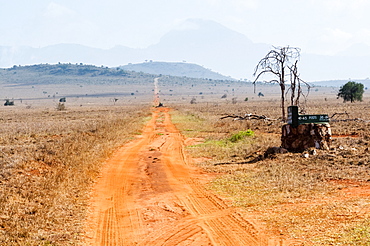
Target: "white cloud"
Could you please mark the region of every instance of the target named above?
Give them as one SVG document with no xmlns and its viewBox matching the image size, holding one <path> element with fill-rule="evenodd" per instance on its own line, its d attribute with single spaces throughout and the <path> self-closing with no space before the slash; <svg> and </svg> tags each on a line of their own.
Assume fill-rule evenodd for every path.
<svg viewBox="0 0 370 246">
<path fill-rule="evenodd" d="M 67 16 L 70 16 L 74 14 L 74 11 L 73 11 L 66 7 L 56 3 L 52 2 L 47 6 L 46 10 L 43 15 L 48 18 L 59 18 Z"/>
</svg>

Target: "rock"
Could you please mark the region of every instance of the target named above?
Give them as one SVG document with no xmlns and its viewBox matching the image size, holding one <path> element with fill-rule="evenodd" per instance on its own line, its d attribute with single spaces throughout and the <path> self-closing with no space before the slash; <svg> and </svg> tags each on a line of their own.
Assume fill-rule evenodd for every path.
<svg viewBox="0 0 370 246">
<path fill-rule="evenodd" d="M 301 155 L 305 158 L 309 158 L 309 154 L 307 153 L 305 153 Z"/>
</svg>

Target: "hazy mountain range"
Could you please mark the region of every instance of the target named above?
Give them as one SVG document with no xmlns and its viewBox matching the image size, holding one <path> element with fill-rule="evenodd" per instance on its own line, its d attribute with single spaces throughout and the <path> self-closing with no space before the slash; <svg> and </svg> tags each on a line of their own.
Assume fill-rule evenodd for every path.
<svg viewBox="0 0 370 246">
<path fill-rule="evenodd" d="M 150 61 L 145 63 L 133 64 L 129 64 L 121 67 L 122 69 L 132 71 L 148 73 L 148 74 L 165 75 L 176 76 L 183 77 L 183 76 L 195 78 L 204 78 L 216 80 L 231 80 L 231 78 L 210 70 L 199 65 L 195 64 L 180 62 L 156 62 Z"/>
<path fill-rule="evenodd" d="M 111 49 L 99 49 L 76 44 L 59 44 L 40 48 L 22 47 L 12 47 L 0 46 L 0 67 L 10 67 L 14 65 L 21 65 L 45 63 L 79 63 L 101 65 L 112 67 L 121 66 L 131 63 L 142 63 L 146 61 L 186 62 L 198 64 L 211 69 L 226 76 L 230 76 L 236 79 L 245 79 L 253 80 L 254 67 L 263 56 L 273 47 L 269 44 L 253 43 L 248 37 L 212 21 L 196 19 L 189 19 L 180 26 L 163 36 L 159 43 L 143 49 L 135 49 L 122 46 L 117 46 Z M 299 67 L 302 79 L 308 81 L 362 79 L 370 77 L 370 46 L 358 44 L 335 56 L 314 55 L 302 53 L 301 60 Z"/>
</svg>

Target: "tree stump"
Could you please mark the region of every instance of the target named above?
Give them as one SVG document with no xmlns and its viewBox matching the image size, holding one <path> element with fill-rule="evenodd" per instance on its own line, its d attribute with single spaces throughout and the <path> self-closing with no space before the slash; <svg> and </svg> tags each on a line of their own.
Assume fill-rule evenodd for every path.
<svg viewBox="0 0 370 246">
<path fill-rule="evenodd" d="M 291 152 L 302 152 L 310 147 L 314 147 L 318 149 L 324 149 L 328 150 L 330 146 L 331 142 L 331 129 L 329 123 L 323 124 L 319 124 L 312 123 L 308 124 L 300 124 L 295 128 L 289 124 L 283 125 L 282 130 L 282 138 L 281 136 L 282 145 L 281 147 L 286 149 Z"/>
</svg>

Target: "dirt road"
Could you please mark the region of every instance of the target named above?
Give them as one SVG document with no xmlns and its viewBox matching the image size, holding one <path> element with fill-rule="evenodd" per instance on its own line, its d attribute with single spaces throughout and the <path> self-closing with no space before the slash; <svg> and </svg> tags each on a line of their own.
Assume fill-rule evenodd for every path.
<svg viewBox="0 0 370 246">
<path fill-rule="evenodd" d="M 94 189 L 91 204 L 91 212 L 86 225 L 86 245 L 231 245 L 284 245 L 281 241 L 268 239 L 252 221 L 243 217 L 236 209 L 230 206 L 217 196 L 204 188 L 204 179 L 207 175 L 190 164 L 184 152 L 184 139 L 171 121 L 168 108 L 155 108 L 152 113 L 152 119 L 146 125 L 140 138 L 131 142 L 119 150 L 105 165 L 101 175 Z"/>
</svg>

